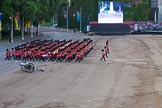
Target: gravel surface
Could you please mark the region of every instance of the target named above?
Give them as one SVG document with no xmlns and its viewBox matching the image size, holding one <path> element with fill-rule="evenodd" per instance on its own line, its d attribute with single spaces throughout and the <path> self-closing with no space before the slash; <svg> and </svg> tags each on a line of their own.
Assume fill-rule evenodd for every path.
<svg viewBox="0 0 162 108">
<path fill-rule="evenodd" d="M 68 63 L 45 62 L 37 63 L 37 68 L 45 68 L 45 72 L 36 71 L 33 73 L 26 73 L 19 70 L 14 71 L 10 69 L 11 73 L 0 75 L 0 108 L 162 108 L 162 102 L 161 104 L 162 96 L 162 36 L 138 36 L 133 36 L 85 36 L 94 39 L 95 44 L 94 48 L 91 52 L 82 62 L 78 63 L 74 62 Z M 106 58 L 106 61 L 100 61 L 101 54 L 101 50 L 104 46 L 107 39 L 109 39 L 110 43 L 110 53 L 108 58 Z"/>
</svg>

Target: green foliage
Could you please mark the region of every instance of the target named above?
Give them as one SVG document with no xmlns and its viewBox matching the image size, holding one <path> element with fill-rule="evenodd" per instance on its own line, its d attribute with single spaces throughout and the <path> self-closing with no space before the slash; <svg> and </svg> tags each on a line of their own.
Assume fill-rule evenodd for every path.
<svg viewBox="0 0 162 108">
<path fill-rule="evenodd" d="M 64 14 L 66 14 L 67 6 L 69 6 L 69 3 L 66 1 L 68 0 L 0 0 L 0 12 L 2 9 L 3 17 L 3 26 L 4 26 L 10 23 L 9 17 L 11 16 L 15 16 L 18 14 L 26 19 L 28 19 L 33 20 L 35 25 L 38 25 L 35 23 L 37 23 L 39 19 L 43 19 L 46 21 L 50 21 L 51 19 L 51 17 L 55 16 L 55 18 L 58 18 L 58 25 L 62 27 L 66 27 L 66 18 L 64 18 Z M 88 24 L 88 21 L 93 20 L 97 21 L 98 17 L 98 1 L 100 0 L 71 0 L 71 3 L 69 9 L 69 27 L 72 28 L 75 26 L 75 27 L 79 28 L 79 22 L 76 21 L 76 12 L 82 10 L 82 14 L 83 24 Z M 149 16 L 150 12 L 149 1 L 151 0 L 143 0 L 144 2 L 137 5 L 133 7 L 129 8 L 124 8 L 124 20 L 139 21 L 145 21 L 149 20 Z M 107 1 L 126 2 L 131 2 L 131 0 L 107 0 Z M 72 15 L 75 14 L 75 17 Z"/>
<path fill-rule="evenodd" d="M 149 3 L 145 2 L 144 3 L 140 3 L 133 7 L 129 8 L 124 8 L 124 20 L 137 21 L 148 21 L 149 20 L 150 10 Z"/>
<path fill-rule="evenodd" d="M 17 16 L 15 15 L 19 14 L 24 17 L 26 18 L 30 18 L 35 16 L 39 9 L 38 6 L 38 2 L 36 2 L 32 0 L 27 0 L 29 1 L 25 0 L 4 0 L 2 4 L 2 11 L 4 19 L 7 19 L 11 16 Z"/>
<path fill-rule="evenodd" d="M 10 18 L 11 16 L 15 16 L 19 15 L 21 19 L 23 16 L 26 19 L 35 20 L 33 21 L 38 21 L 38 19 L 40 19 L 44 18 L 49 19 L 53 16 L 58 14 L 58 10 L 60 5 L 64 3 L 68 3 L 67 2 L 66 0 L 0 0 L 0 9 L 3 14 L 3 22 L 3 26 L 5 26 L 4 24 L 9 24 L 10 22 Z"/>
<path fill-rule="evenodd" d="M 52 21 L 48 21 L 50 22 L 46 22 L 39 25 L 42 27 L 52 26 L 53 22 Z"/>
<path fill-rule="evenodd" d="M 3 30 L 2 33 L 2 40 L 9 40 L 10 32 L 7 30 Z M 19 30 L 15 30 L 14 33 L 14 38 L 20 37 L 21 36 L 21 32 Z"/>
</svg>

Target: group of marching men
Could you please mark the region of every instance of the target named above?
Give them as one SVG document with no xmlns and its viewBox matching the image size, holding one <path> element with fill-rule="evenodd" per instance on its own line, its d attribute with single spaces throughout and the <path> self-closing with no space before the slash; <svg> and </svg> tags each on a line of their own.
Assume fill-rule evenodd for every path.
<svg viewBox="0 0 162 108">
<path fill-rule="evenodd" d="M 102 58 L 105 62 L 107 57 L 108 59 L 108 54 L 110 53 L 109 49 L 110 49 L 109 41 L 107 40 L 106 39 L 106 44 L 102 50 L 101 51 L 101 56 L 100 61 L 102 61 Z"/>
<path fill-rule="evenodd" d="M 23 44 L 11 49 L 6 49 L 5 60 L 10 60 L 10 59 L 26 61 L 28 60 L 39 61 L 46 61 L 46 60 L 50 61 L 54 61 L 61 62 L 64 60 L 67 62 L 72 62 L 70 61 L 74 60 L 77 62 L 78 62 L 82 61 L 84 57 L 86 57 L 89 52 L 93 49 L 94 43 L 90 38 L 86 38 L 81 41 L 82 40 L 71 41 L 73 40 L 61 40 L 63 41 L 57 40 L 46 40 L 40 41 L 42 40 L 36 40 Z"/>
</svg>

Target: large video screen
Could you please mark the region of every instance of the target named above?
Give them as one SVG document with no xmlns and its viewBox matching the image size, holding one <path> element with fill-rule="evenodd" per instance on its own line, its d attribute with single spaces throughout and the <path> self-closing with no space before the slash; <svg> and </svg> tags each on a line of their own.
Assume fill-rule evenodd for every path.
<svg viewBox="0 0 162 108">
<path fill-rule="evenodd" d="M 98 6 L 99 4 L 98 8 L 99 6 L 98 17 L 98 23 L 123 23 L 123 3 L 119 2 L 111 2 L 103 1 L 99 1 Z"/>
</svg>

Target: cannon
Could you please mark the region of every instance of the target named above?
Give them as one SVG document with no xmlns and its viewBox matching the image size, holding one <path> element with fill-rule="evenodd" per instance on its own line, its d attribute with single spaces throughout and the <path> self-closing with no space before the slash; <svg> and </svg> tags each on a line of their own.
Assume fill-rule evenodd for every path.
<svg viewBox="0 0 162 108">
<path fill-rule="evenodd" d="M 25 72 L 32 73 L 35 69 L 35 67 L 33 63 L 24 62 L 20 63 L 21 69 L 21 70 Z"/>
</svg>

